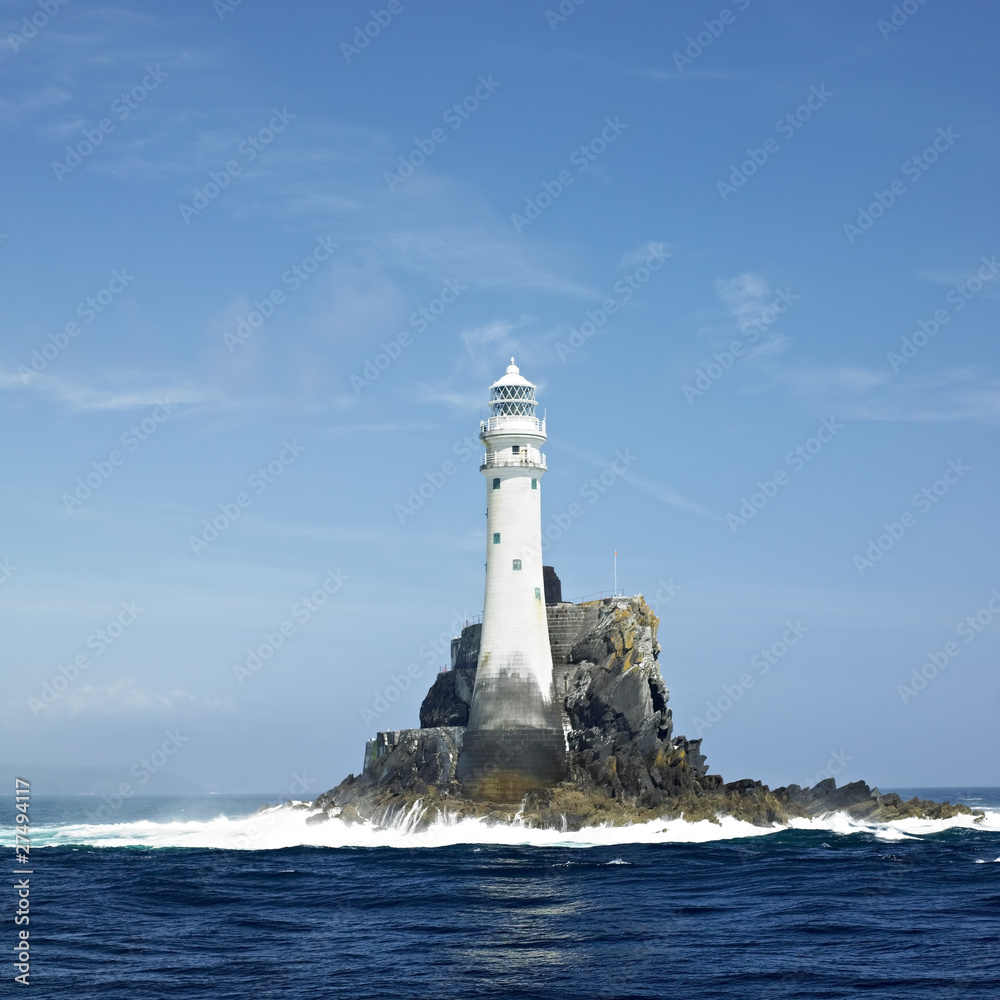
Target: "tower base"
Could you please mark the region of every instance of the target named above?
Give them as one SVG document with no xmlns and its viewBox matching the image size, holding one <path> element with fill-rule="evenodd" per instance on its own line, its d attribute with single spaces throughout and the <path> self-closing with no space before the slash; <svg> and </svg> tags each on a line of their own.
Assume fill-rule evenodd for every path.
<svg viewBox="0 0 1000 1000">
<path fill-rule="evenodd" d="M 530 789 L 552 786 L 565 779 L 567 768 L 567 752 L 565 738 L 561 731 L 522 727 L 483 730 L 465 730 L 457 770 L 457 778 L 470 798 L 501 803 L 518 803 Z"/>
</svg>

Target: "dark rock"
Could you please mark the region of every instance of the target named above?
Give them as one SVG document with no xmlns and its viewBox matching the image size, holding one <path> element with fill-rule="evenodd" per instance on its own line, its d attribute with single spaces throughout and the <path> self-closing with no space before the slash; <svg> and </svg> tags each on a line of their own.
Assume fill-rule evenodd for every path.
<svg viewBox="0 0 1000 1000">
<path fill-rule="evenodd" d="M 941 819 L 961 814 L 984 815 L 976 813 L 964 806 L 921 800 L 915 797 L 905 802 L 895 793 L 882 794 L 862 781 L 856 781 L 838 789 L 832 777 L 807 790 L 795 785 L 776 789 L 774 794 L 790 815 L 814 817 L 834 812 L 843 812 L 856 819 L 879 823 L 913 817 Z"/>
<path fill-rule="evenodd" d="M 562 603 L 562 597 L 561 582 L 553 566 L 543 566 L 543 581 L 545 605 L 553 605 Z"/>
<path fill-rule="evenodd" d="M 419 715 L 421 728 L 465 726 L 468 722 L 469 708 L 475 680 L 475 667 L 463 666 L 443 673 L 439 673 L 420 707 Z"/>
<path fill-rule="evenodd" d="M 475 681 L 481 625 L 468 625 L 452 644 L 452 669 L 437 676 L 420 709 L 421 729 L 380 733 L 367 744 L 364 771 L 320 796 L 313 805 L 346 821 L 363 819 L 386 824 L 401 816 L 427 824 L 443 812 L 509 822 L 515 811 L 525 823 L 570 830 L 602 823 L 618 824 L 664 818 L 715 821 L 724 814 L 763 826 L 839 811 L 873 823 L 914 816 L 944 818 L 971 811 L 965 806 L 902 799 L 893 793 L 883 795 L 860 780 L 838 789 L 831 778 L 808 790 L 792 785 L 772 790 L 753 778 L 724 783 L 720 775 L 710 775 L 700 741 L 674 736 L 668 691 L 658 664 L 657 618 L 640 595 L 579 605 L 555 604 L 547 607 L 555 686 L 565 721 L 569 766 L 566 780 L 547 787 L 527 790 L 519 807 L 470 799 L 454 777 Z"/>
</svg>

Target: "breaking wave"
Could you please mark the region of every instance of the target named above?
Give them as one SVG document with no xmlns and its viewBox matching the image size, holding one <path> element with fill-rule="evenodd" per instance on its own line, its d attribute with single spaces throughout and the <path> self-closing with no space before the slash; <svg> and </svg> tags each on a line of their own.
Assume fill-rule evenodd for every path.
<svg viewBox="0 0 1000 1000">
<path fill-rule="evenodd" d="M 32 826 L 32 847 L 159 848 L 189 848 L 254 851 L 301 847 L 352 848 L 435 848 L 459 845 L 483 845 L 581 848 L 633 844 L 693 844 L 769 836 L 788 830 L 827 832 L 839 835 L 868 835 L 884 841 L 912 840 L 958 828 L 1000 834 L 1000 810 L 986 809 L 986 817 L 978 822 L 969 815 L 946 820 L 904 819 L 885 824 L 868 823 L 839 812 L 811 819 L 793 819 L 786 825 L 761 827 L 730 817 L 721 817 L 717 824 L 709 821 L 661 820 L 623 826 L 597 826 L 574 831 L 531 828 L 516 818 L 506 824 L 440 814 L 429 824 L 420 803 L 381 822 L 347 823 L 312 809 L 305 803 L 269 807 L 251 815 L 230 817 L 222 813 L 211 820 L 161 821 L 145 820 L 102 824 L 86 823 Z M 14 843 L 13 829 L 0 829 L 0 845 L 8 846 Z"/>
</svg>

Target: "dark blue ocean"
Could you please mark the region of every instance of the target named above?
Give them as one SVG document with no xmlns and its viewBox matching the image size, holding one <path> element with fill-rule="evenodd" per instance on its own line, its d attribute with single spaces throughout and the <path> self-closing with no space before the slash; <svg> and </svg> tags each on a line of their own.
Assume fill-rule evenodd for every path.
<svg viewBox="0 0 1000 1000">
<path fill-rule="evenodd" d="M 252 817 L 261 800 L 224 798 L 131 800 L 97 823 L 90 798 L 35 799 L 31 801 L 30 986 L 15 983 L 16 895 L 9 889 L 3 915 L 3 995 L 43 998 L 516 998 L 881 998 L 885 1000 L 1000 999 L 1000 789 L 932 789 L 921 795 L 989 808 L 986 824 L 913 823 L 874 828 L 840 818 L 767 833 L 737 824 L 665 824 L 542 836 L 514 827 L 495 835 L 479 824 L 443 824 L 425 833 L 308 823 L 308 810 L 283 808 Z M 6 822 L 0 833 L 6 858 L 14 856 L 12 825 Z"/>
</svg>

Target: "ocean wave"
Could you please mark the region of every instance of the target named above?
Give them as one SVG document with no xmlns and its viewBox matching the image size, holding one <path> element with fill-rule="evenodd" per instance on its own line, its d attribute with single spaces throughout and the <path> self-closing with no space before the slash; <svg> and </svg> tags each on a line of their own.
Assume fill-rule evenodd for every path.
<svg viewBox="0 0 1000 1000">
<path fill-rule="evenodd" d="M 944 820 L 906 819 L 884 824 L 868 823 L 839 812 L 811 819 L 792 819 L 787 825 L 760 827 L 727 816 L 715 823 L 709 821 L 659 820 L 625 826 L 597 826 L 576 831 L 532 829 L 516 819 L 505 824 L 441 814 L 428 825 L 419 804 L 383 823 L 346 823 L 336 818 L 329 818 L 303 804 L 270 807 L 249 816 L 232 817 L 222 814 L 208 821 L 140 821 L 100 824 L 71 824 L 32 827 L 32 848 L 71 846 L 103 848 L 190 848 L 234 850 L 273 850 L 296 847 L 359 848 L 432 848 L 459 845 L 533 846 L 576 848 L 633 844 L 676 843 L 693 844 L 769 836 L 785 830 L 820 831 L 843 835 L 867 834 L 883 841 L 911 840 L 957 828 L 1000 834 L 1000 810 L 988 809 L 982 822 L 966 815 Z M 0 845 L 10 846 L 14 843 L 13 829 L 0 830 Z"/>
</svg>

